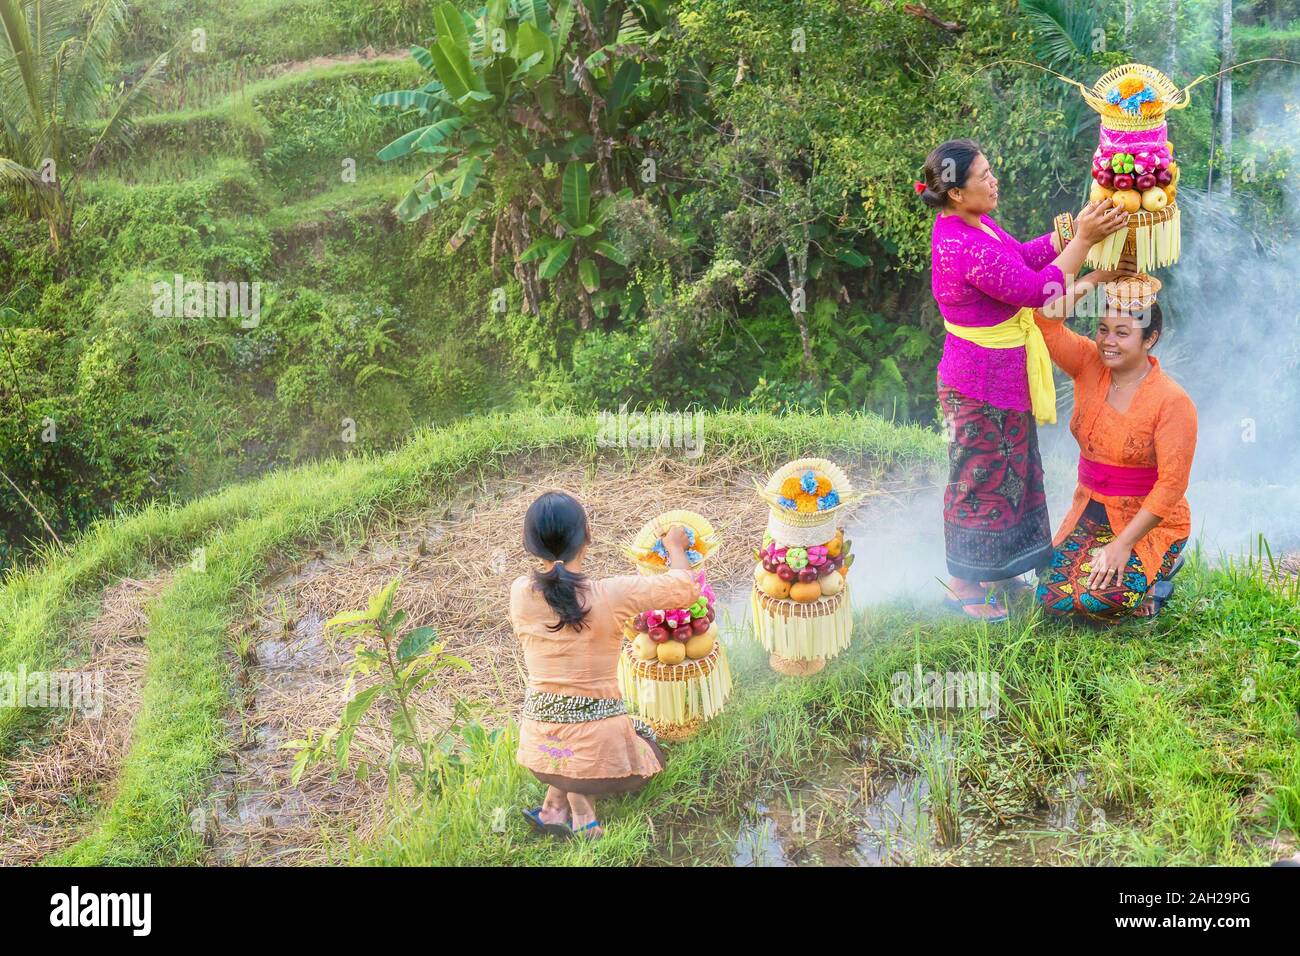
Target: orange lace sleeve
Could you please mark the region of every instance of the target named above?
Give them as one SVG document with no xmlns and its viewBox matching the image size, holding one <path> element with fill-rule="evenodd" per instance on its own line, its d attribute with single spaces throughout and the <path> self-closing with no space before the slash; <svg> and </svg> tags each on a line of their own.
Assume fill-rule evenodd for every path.
<svg viewBox="0 0 1300 956">
<path fill-rule="evenodd" d="M 1035 309 L 1034 315 L 1036 323 L 1043 335 L 1053 362 L 1072 378 L 1078 377 L 1091 362 L 1097 360 L 1096 345 L 1092 340 L 1075 332 L 1067 327 L 1064 320 L 1051 319 Z"/>
<path fill-rule="evenodd" d="M 1159 475 L 1156 485 L 1144 500 L 1143 507 L 1162 519 L 1166 518 L 1183 499 L 1188 486 L 1197 437 L 1197 415 L 1194 403 L 1181 389 L 1177 394 L 1169 396 L 1162 404 L 1155 426 L 1155 453 Z"/>
</svg>

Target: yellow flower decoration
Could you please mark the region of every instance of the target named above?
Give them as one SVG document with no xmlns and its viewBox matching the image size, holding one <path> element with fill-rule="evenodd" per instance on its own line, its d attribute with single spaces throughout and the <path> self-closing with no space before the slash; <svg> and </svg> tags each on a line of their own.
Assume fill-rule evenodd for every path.
<svg viewBox="0 0 1300 956">
<path fill-rule="evenodd" d="M 816 496 L 820 498 L 828 493 L 831 489 L 832 485 L 829 479 L 822 475 L 817 474 L 817 487 Z"/>
<path fill-rule="evenodd" d="M 816 497 L 800 491 L 796 499 L 796 510 L 801 513 L 814 513 L 818 510 Z"/>
<path fill-rule="evenodd" d="M 1157 99 L 1149 101 L 1140 105 L 1139 109 L 1141 114 L 1145 116 L 1158 115 L 1163 107 L 1163 102 Z"/>
<path fill-rule="evenodd" d="M 1134 75 L 1130 74 L 1121 80 L 1119 84 L 1119 90 L 1122 97 L 1126 98 L 1140 91 L 1145 88 L 1145 81 Z"/>
<path fill-rule="evenodd" d="M 787 498 L 793 499 L 797 499 L 798 495 L 802 493 L 800 483 L 799 476 L 795 475 L 786 478 L 782 483 L 780 491 L 781 495 Z"/>
</svg>

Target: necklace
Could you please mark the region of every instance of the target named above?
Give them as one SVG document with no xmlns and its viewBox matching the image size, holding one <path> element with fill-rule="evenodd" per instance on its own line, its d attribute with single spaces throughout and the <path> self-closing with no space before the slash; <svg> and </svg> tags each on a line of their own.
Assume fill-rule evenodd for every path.
<svg viewBox="0 0 1300 956">
<path fill-rule="evenodd" d="M 1134 381 L 1122 384 L 1113 382 L 1112 385 L 1112 390 L 1117 391 L 1123 388 L 1139 383 L 1149 374 L 1151 366 L 1148 365 L 1147 370 Z"/>
</svg>

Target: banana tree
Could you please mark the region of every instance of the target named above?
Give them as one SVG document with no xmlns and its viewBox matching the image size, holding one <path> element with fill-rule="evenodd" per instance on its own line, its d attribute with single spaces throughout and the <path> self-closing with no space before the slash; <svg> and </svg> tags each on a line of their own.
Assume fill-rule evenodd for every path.
<svg viewBox="0 0 1300 956">
<path fill-rule="evenodd" d="M 0 0 L 0 184 L 26 198 L 47 222 L 51 244 L 57 252 L 70 235 L 72 210 L 70 192 L 75 174 L 91 165 L 104 149 L 130 140 L 132 115 L 149 103 L 151 90 L 161 78 L 168 56 L 163 52 L 131 84 L 114 83 L 109 75 L 110 55 L 115 39 L 126 24 L 127 6 L 124 0 L 99 0 L 91 5 L 50 0 Z"/>
<path fill-rule="evenodd" d="M 547 0 L 492 0 L 473 17 L 447 1 L 434 10 L 435 40 L 431 47 L 412 47 L 412 55 L 432 77 L 422 88 L 380 94 L 374 103 L 409 111 L 421 124 L 381 149 L 378 158 L 387 162 L 423 153 L 433 160 L 395 211 L 402 220 L 412 221 L 449 202 L 462 203 L 465 215 L 450 244 L 454 251 L 484 221 L 493 221 L 492 264 L 508 257 L 522 289 L 524 310 L 537 314 L 542 298 L 541 282 L 577 279 L 580 324 L 592 321 L 591 291 L 600 288 L 600 259 L 616 270 L 627 266 L 626 258 L 600 233 L 617 199 L 629 197 L 642 152 L 635 130 L 667 96 L 658 68 L 642 68 L 667 21 L 662 0 L 611 3 L 606 0 L 558 0 L 553 9 Z M 601 199 L 594 216 L 590 211 L 593 179 Z M 564 176 L 547 175 L 563 164 Z"/>
<path fill-rule="evenodd" d="M 626 188 L 604 198 L 593 212 L 591 205 L 591 187 L 587 165 L 573 161 L 566 166 L 563 178 L 563 211 L 557 218 L 559 236 L 543 236 L 532 243 L 518 258 L 521 263 L 539 262 L 538 278 L 545 281 L 554 280 L 570 262 L 576 262 L 581 293 L 585 298 L 597 293 L 601 285 L 599 268 L 594 257 L 598 255 L 620 267 L 626 267 L 629 261 L 618 247 L 601 237 L 600 231 L 618 201 L 630 198 L 633 190 Z"/>
</svg>

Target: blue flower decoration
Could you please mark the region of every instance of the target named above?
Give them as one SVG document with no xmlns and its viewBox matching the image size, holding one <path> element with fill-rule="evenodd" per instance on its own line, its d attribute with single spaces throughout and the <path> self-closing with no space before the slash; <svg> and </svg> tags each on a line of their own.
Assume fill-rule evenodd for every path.
<svg viewBox="0 0 1300 956">
<path fill-rule="evenodd" d="M 815 473 L 811 470 L 807 470 L 802 474 L 800 483 L 802 490 L 809 494 L 814 494 L 817 489 L 817 482 Z"/>
<path fill-rule="evenodd" d="M 828 510 L 837 506 L 840 502 L 838 491 L 832 490 L 817 500 L 818 510 Z"/>
<path fill-rule="evenodd" d="M 1120 94 L 1117 88 L 1109 91 L 1106 98 L 1108 102 L 1114 105 L 1120 103 Z"/>
<path fill-rule="evenodd" d="M 792 510 L 796 508 L 796 503 L 794 500 L 784 496 L 778 496 L 778 503 L 784 508 Z"/>
<path fill-rule="evenodd" d="M 684 526 L 688 542 L 688 548 L 686 552 L 690 563 L 694 564 L 703 559 L 703 555 L 698 551 L 692 549 L 696 543 L 696 533 L 690 526 Z M 666 548 L 661 539 L 657 539 L 652 549 L 657 554 L 658 554 L 667 562 L 669 558 Z"/>
</svg>

